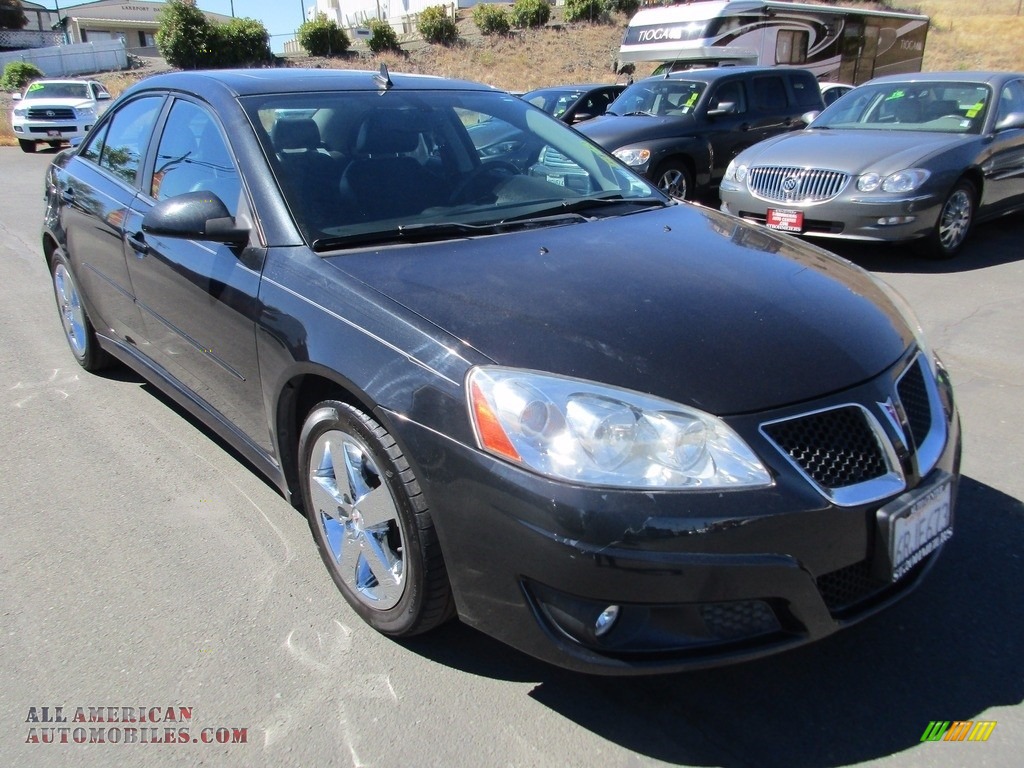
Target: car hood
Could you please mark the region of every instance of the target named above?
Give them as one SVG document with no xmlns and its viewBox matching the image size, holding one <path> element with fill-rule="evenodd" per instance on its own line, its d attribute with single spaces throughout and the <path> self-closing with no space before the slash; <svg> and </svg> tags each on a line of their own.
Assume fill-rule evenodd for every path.
<svg viewBox="0 0 1024 768">
<path fill-rule="evenodd" d="M 15 107 L 32 108 L 71 107 L 79 109 L 94 107 L 96 103 L 90 99 L 66 98 L 48 98 L 30 99 L 23 99 L 15 103 Z"/>
<path fill-rule="evenodd" d="M 832 393 L 872 378 L 898 360 L 914 336 L 879 285 L 866 272 L 821 250 L 708 209 L 681 204 L 657 211 L 475 239 L 353 252 L 327 257 L 327 262 L 470 345 L 497 364 L 569 375 L 650 393 L 721 415 L 760 411 Z"/>
<path fill-rule="evenodd" d="M 811 128 L 774 137 L 742 152 L 735 162 L 750 165 L 780 165 L 830 169 L 855 174 L 871 171 L 887 173 L 911 167 L 928 156 L 964 142 L 965 136 L 919 131 L 841 130 L 815 129 Z"/>
<path fill-rule="evenodd" d="M 697 124 L 692 115 L 665 117 L 642 115 L 603 115 L 575 126 L 578 131 L 605 148 L 614 149 L 638 142 L 681 137 L 695 131 Z"/>
</svg>

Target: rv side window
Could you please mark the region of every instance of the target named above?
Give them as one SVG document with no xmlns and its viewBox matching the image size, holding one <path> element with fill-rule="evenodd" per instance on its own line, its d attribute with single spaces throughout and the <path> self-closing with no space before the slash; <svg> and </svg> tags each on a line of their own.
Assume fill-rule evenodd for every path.
<svg viewBox="0 0 1024 768">
<path fill-rule="evenodd" d="M 776 57 L 775 64 L 785 64 L 796 65 L 805 63 L 807 59 L 808 35 L 807 30 L 779 30 L 777 34 Z"/>
</svg>

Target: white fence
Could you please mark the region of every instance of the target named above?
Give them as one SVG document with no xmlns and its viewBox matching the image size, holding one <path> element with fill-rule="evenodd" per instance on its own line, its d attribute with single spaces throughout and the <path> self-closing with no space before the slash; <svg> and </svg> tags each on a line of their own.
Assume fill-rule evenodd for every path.
<svg viewBox="0 0 1024 768">
<path fill-rule="evenodd" d="M 110 40 L 31 49 L 0 53 L 0 72 L 9 62 L 22 61 L 34 64 L 48 77 L 61 77 L 89 73 L 126 69 L 128 65 L 125 46 L 122 40 Z"/>
</svg>

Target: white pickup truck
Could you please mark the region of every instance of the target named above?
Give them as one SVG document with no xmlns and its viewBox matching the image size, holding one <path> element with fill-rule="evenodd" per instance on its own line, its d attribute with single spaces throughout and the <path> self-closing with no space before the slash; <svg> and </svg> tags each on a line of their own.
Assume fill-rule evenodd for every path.
<svg viewBox="0 0 1024 768">
<path fill-rule="evenodd" d="M 24 94 L 14 93 L 15 104 L 11 118 L 12 128 L 23 152 L 34 152 L 38 142 L 45 142 L 54 147 L 60 146 L 61 142 L 84 137 L 110 102 L 111 96 L 104 86 L 97 81 L 44 79 L 28 84 Z"/>
</svg>

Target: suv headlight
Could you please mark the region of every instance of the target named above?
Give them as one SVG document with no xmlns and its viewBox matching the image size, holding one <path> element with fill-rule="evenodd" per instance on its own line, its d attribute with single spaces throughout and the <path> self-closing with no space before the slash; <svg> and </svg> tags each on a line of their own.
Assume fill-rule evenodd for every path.
<svg viewBox="0 0 1024 768">
<path fill-rule="evenodd" d="M 95 108 L 91 106 L 87 106 L 85 107 L 80 107 L 76 108 L 76 114 L 80 117 L 95 117 Z"/>
<path fill-rule="evenodd" d="M 28 111 L 28 107 L 18 107 L 13 110 L 13 115 L 17 117 L 25 117 Z"/>
<path fill-rule="evenodd" d="M 723 420 L 701 411 L 648 395 L 588 381 L 525 370 L 486 366 L 472 368 L 467 378 L 468 405 L 478 444 L 483 450 L 548 477 L 581 484 L 628 488 L 687 489 L 718 489 L 771 486 L 771 476 L 753 452 Z"/>
<path fill-rule="evenodd" d="M 650 149 L 622 149 L 614 151 L 613 155 L 631 167 L 642 166 L 649 162 L 651 154 Z"/>
</svg>

